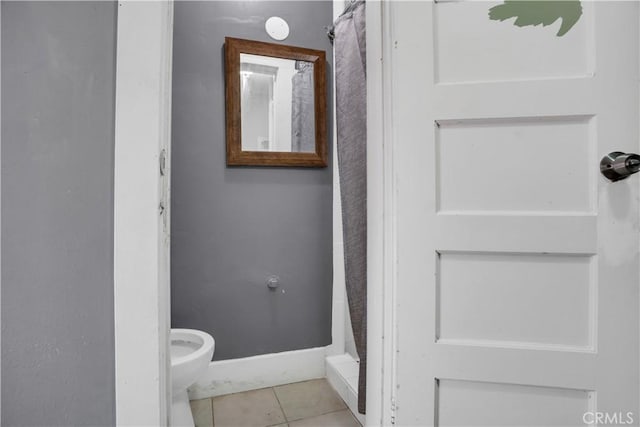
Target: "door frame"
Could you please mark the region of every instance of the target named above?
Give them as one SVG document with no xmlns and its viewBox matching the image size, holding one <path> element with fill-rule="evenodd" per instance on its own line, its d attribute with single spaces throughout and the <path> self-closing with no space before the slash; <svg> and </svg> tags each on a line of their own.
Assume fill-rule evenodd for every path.
<svg viewBox="0 0 640 427">
<path fill-rule="evenodd" d="M 116 64 L 116 121 L 114 191 L 114 302 L 116 381 L 116 425 L 154 424 L 168 425 L 170 406 L 170 371 L 168 341 L 170 322 L 170 289 L 168 281 L 157 280 L 160 265 L 156 250 L 160 238 L 158 227 L 141 234 L 138 224 L 157 219 L 158 193 L 158 180 L 143 181 L 140 176 L 141 167 L 157 170 L 160 143 L 157 138 L 170 144 L 171 72 L 173 21 L 173 1 L 139 2 L 119 1 Z M 391 387 L 392 347 L 389 339 L 392 325 L 384 314 L 390 314 L 392 305 L 383 285 L 393 273 L 393 262 L 389 265 L 389 246 L 383 245 L 383 239 L 392 237 L 393 230 L 383 214 L 391 194 L 387 159 L 393 158 L 381 130 L 389 131 L 390 107 L 383 102 L 389 98 L 389 80 L 383 80 L 390 70 L 384 70 L 382 61 L 369 61 L 367 66 L 368 80 L 369 137 L 368 170 L 369 271 L 368 322 L 367 425 L 389 425 L 391 418 L 389 399 Z M 370 57 L 381 58 L 385 50 L 383 32 L 383 10 L 389 10 L 389 3 L 373 0 L 367 6 L 367 43 Z M 164 82 L 164 86 L 148 87 L 144 84 L 149 78 Z M 137 107 L 143 102 L 159 107 L 140 112 Z M 149 40 L 158 44 L 158 50 L 148 51 Z M 151 266 L 144 271 L 137 269 L 139 265 Z M 128 120 L 134 111 L 136 120 Z"/>
<path fill-rule="evenodd" d="M 162 265 L 157 250 L 161 238 L 158 226 L 141 232 L 139 224 L 158 222 L 159 179 L 142 179 L 141 170 L 157 172 L 160 147 L 170 145 L 171 77 L 173 22 L 173 0 L 146 2 L 123 0 L 118 5 L 116 69 L 116 123 L 114 179 L 114 299 L 116 386 L 116 425 L 170 425 L 170 363 L 168 341 L 170 325 L 170 285 L 168 280 L 158 280 L 161 267 L 168 273 L 170 265 Z M 373 0 L 368 2 L 366 14 L 368 60 L 367 65 L 368 151 L 367 155 L 368 175 L 368 352 L 366 425 L 391 425 L 394 417 L 394 335 L 393 308 L 395 288 L 395 217 L 393 145 L 384 142 L 392 140 L 391 70 L 389 61 L 381 61 L 392 52 L 389 29 L 391 2 Z M 148 81 L 159 83 L 152 88 Z M 140 105 L 156 108 L 140 109 Z M 159 49 L 149 50 L 155 44 Z M 141 265 L 149 267 L 143 271 Z"/>
<path fill-rule="evenodd" d="M 392 76 L 391 58 L 393 47 L 391 23 L 392 1 L 367 1 L 366 15 L 367 75 L 367 267 L 367 379 L 366 426 L 387 426 L 395 423 L 395 406 L 396 326 L 394 309 L 397 278 L 396 257 L 396 211 L 395 158 L 393 116 Z"/>
<path fill-rule="evenodd" d="M 165 179 L 161 181 L 159 170 L 160 153 L 164 148 L 169 159 L 171 130 L 171 79 L 173 20 L 173 0 L 146 2 L 120 0 L 117 10 L 116 81 L 114 179 L 114 296 L 116 425 L 169 425 L 171 404 L 169 335 L 170 319 L 169 259 L 167 255 L 168 227 L 163 230 L 163 222 L 167 222 L 169 181 L 167 168 Z"/>
</svg>

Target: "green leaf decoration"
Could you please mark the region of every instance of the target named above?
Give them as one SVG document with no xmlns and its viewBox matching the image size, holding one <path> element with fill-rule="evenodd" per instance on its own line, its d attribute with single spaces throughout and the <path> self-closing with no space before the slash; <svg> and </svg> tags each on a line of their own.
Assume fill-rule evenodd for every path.
<svg viewBox="0 0 640 427">
<path fill-rule="evenodd" d="M 579 0 L 505 0 L 504 4 L 492 7 L 489 11 L 489 16 L 491 20 L 503 21 L 511 18 L 516 17 L 514 24 L 519 27 L 540 25 L 547 26 L 552 24 L 559 19 L 562 18 L 562 24 L 556 36 L 563 36 L 576 24 L 582 14 L 582 6 Z"/>
</svg>

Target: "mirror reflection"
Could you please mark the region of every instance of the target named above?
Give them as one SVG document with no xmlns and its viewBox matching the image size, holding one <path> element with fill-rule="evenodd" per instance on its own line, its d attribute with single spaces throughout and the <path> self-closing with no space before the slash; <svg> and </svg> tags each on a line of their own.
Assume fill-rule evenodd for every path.
<svg viewBox="0 0 640 427">
<path fill-rule="evenodd" d="M 315 136 L 314 93 L 314 66 L 312 62 L 241 53 L 240 58 L 241 126 L 241 143 L 242 151 L 301 152 L 316 153 Z"/>
</svg>

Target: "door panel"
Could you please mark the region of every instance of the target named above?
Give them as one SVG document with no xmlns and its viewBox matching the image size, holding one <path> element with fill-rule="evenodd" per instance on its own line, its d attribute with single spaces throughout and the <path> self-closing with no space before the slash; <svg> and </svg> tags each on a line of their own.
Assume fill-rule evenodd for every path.
<svg viewBox="0 0 640 427">
<path fill-rule="evenodd" d="M 592 43 L 593 25 L 577 25 L 563 37 L 558 38 L 552 30 L 540 31 L 540 28 L 524 27 L 515 31 L 512 26 L 505 24 L 500 25 L 488 20 L 488 9 L 498 3 L 490 4 L 486 1 L 466 2 L 448 1 L 439 1 L 433 12 L 434 52 L 434 66 L 436 83 L 456 83 L 523 80 L 547 78 L 588 76 L 593 73 L 593 54 Z"/>
<path fill-rule="evenodd" d="M 584 412 L 634 413 L 633 423 L 639 422 L 639 277 L 638 176 L 614 183 L 599 175 L 599 159 L 612 151 L 638 152 L 638 6 L 636 2 L 583 2 L 583 16 L 564 37 L 556 37 L 560 21 L 548 27 L 515 27 L 512 21 L 498 22 L 487 19 L 491 2 L 390 2 L 387 35 L 393 42 L 391 61 L 394 161 L 397 284 L 395 288 L 397 425 L 583 425 Z"/>
<path fill-rule="evenodd" d="M 590 213 L 595 210 L 595 198 L 594 183 L 599 171 L 591 167 L 595 160 L 593 155 L 594 131 L 590 116 L 568 117 L 516 118 L 497 120 L 472 120 L 438 121 L 435 138 L 436 152 L 438 212 L 490 211 L 495 212 L 532 211 L 559 212 L 581 212 Z M 541 163 L 545 163 L 545 174 L 539 174 Z"/>
<path fill-rule="evenodd" d="M 588 351 L 594 349 L 595 311 L 596 258 L 589 255 L 501 253 L 491 252 L 440 252 L 438 258 L 436 292 L 436 343 L 479 344 L 507 347 L 547 348 L 551 346 L 563 346 Z"/>
<path fill-rule="evenodd" d="M 491 426 L 500 425 L 521 426 L 570 425 L 582 417 L 585 412 L 592 410 L 593 395 L 589 392 L 562 388 L 543 387 L 451 380 L 439 380 L 436 385 L 436 424 L 443 426 L 459 426 L 478 425 Z"/>
</svg>

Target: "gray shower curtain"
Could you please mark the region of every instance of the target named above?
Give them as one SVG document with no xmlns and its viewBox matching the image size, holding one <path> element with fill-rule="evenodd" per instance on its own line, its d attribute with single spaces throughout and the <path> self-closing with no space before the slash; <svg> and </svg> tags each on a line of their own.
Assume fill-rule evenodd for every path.
<svg viewBox="0 0 640 427">
<path fill-rule="evenodd" d="M 292 152 L 315 152 L 315 138 L 314 93 L 314 68 L 313 63 L 304 61 L 296 61 L 296 67 L 297 71 L 292 78 Z"/>
<path fill-rule="evenodd" d="M 365 1 L 361 0 L 351 4 L 345 13 L 336 20 L 334 28 L 334 41 L 336 84 L 336 108 L 338 159 L 342 207 L 346 285 L 348 301 L 356 348 L 360 359 L 358 394 L 358 411 L 365 414 L 366 392 L 366 372 L 367 356 L 366 351 L 367 317 L 366 249 L 367 245 L 366 178 L 366 63 L 365 28 Z"/>
</svg>

